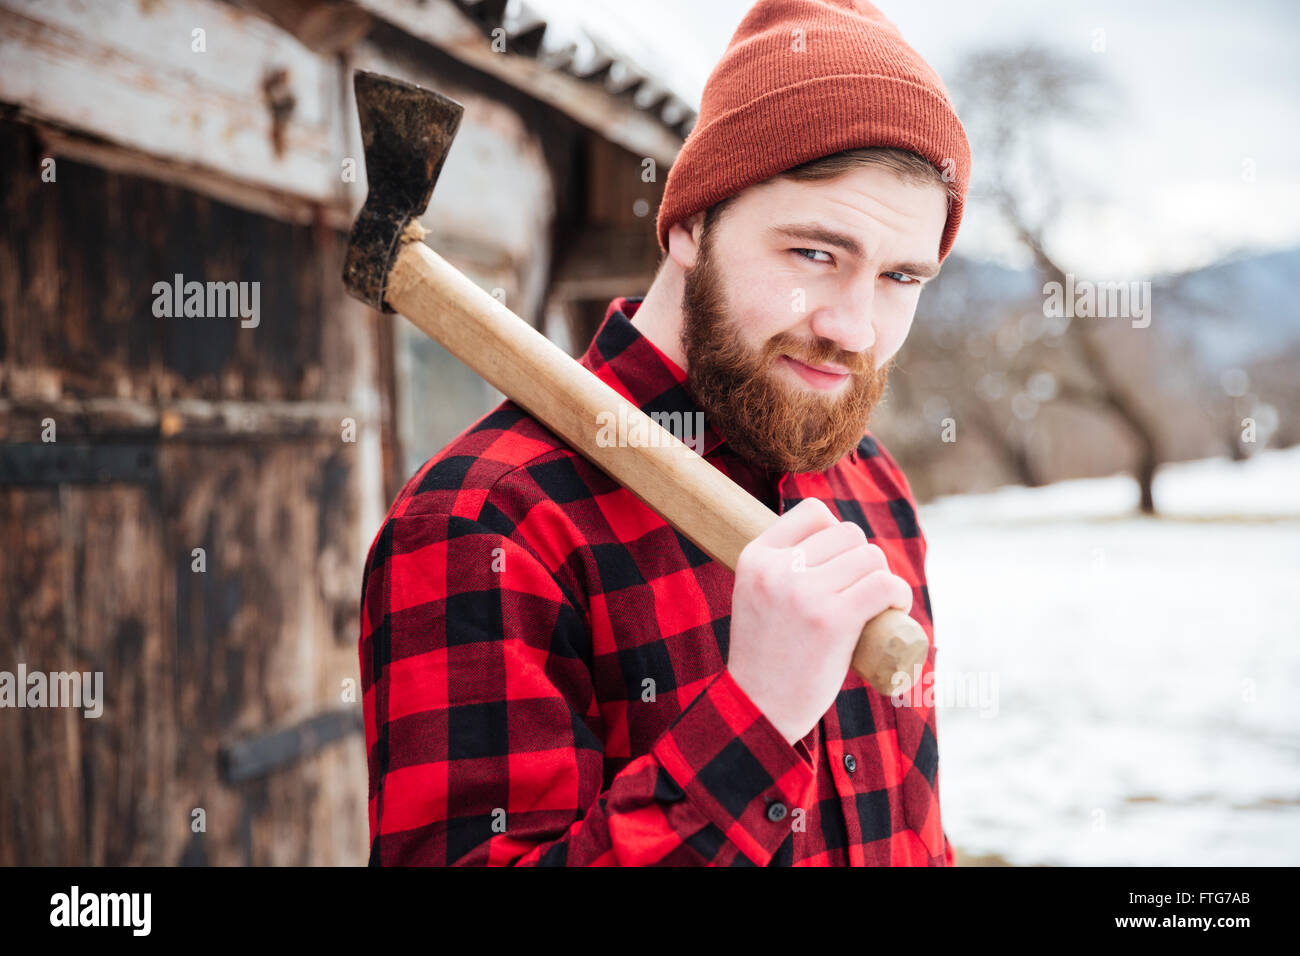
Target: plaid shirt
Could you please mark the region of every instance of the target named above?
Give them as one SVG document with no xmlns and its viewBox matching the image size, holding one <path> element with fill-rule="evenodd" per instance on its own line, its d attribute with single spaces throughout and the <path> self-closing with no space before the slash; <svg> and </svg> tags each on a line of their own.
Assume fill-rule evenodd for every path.
<svg viewBox="0 0 1300 956">
<path fill-rule="evenodd" d="M 509 399 L 457 436 L 406 483 L 372 544 L 365 569 L 359 650 L 369 774 L 370 864 L 485 865 L 952 865 L 954 854 L 939 821 L 937 727 L 932 707 L 895 705 L 850 671 L 834 703 L 806 738 L 791 746 L 726 671 L 733 575 Z M 867 433 L 858 447 L 825 472 L 774 474 L 748 465 L 706 423 L 703 456 L 779 514 L 806 497 L 821 498 L 839 518 L 860 524 L 914 591 L 912 614 L 932 640 L 922 680 L 934 669 L 933 629 L 923 569 L 925 549 L 908 483 L 891 455 Z M 685 374 L 629 322 L 642 298 L 615 298 L 581 363 L 647 413 L 698 412 L 684 387 Z"/>
</svg>

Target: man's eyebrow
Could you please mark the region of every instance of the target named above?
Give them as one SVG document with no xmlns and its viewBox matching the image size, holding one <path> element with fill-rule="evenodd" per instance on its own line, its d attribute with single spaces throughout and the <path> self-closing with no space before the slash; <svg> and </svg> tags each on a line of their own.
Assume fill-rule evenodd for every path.
<svg viewBox="0 0 1300 956">
<path fill-rule="evenodd" d="M 842 249 L 856 257 L 861 257 L 863 253 L 862 246 L 851 236 L 835 231 L 815 222 L 782 224 L 769 226 L 766 231 L 768 235 L 774 235 L 817 242 Z M 936 262 L 900 262 L 889 265 L 888 271 L 895 271 L 921 278 L 929 278 L 938 274 L 940 265 Z"/>
</svg>

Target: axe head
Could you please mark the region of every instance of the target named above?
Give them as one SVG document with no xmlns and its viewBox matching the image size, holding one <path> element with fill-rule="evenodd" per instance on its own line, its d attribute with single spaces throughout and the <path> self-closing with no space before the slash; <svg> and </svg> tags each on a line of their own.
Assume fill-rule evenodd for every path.
<svg viewBox="0 0 1300 956">
<path fill-rule="evenodd" d="M 400 247 L 400 238 L 408 222 L 424 212 L 462 118 L 463 106 L 446 96 L 397 79 L 370 72 L 355 71 L 354 83 L 368 182 L 367 198 L 352 228 L 346 255 L 343 280 L 350 293 L 378 310 L 392 312 L 384 301 L 387 277 Z"/>
</svg>

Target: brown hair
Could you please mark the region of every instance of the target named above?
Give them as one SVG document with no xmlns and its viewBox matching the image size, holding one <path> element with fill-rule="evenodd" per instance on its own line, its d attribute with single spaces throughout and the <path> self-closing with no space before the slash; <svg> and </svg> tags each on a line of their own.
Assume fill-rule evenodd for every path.
<svg viewBox="0 0 1300 956">
<path fill-rule="evenodd" d="M 942 174 L 927 160 L 915 153 L 902 149 L 883 147 L 864 147 L 845 150 L 817 158 L 783 171 L 772 178 L 788 178 L 798 181 L 822 181 L 834 178 L 850 170 L 870 165 L 882 166 L 893 171 L 903 180 L 915 185 L 937 184 L 945 188 L 949 206 L 958 195 L 954 183 L 945 180 Z M 735 193 L 705 210 L 702 229 L 707 232 L 739 194 Z"/>
</svg>

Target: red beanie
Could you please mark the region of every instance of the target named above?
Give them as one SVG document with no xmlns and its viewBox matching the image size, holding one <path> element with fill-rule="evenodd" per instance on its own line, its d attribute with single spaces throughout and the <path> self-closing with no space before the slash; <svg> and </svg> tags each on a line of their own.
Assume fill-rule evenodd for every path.
<svg viewBox="0 0 1300 956">
<path fill-rule="evenodd" d="M 746 15 L 705 85 L 699 116 L 669 172 L 657 220 L 659 245 L 666 252 L 670 225 L 796 165 L 847 149 L 872 146 L 902 148 L 928 159 L 949 181 L 954 193 L 937 257 L 942 263 L 956 238 L 970 176 L 970 151 L 966 136 L 939 76 L 900 36 L 897 28 L 866 0 L 758 0 Z"/>
</svg>

